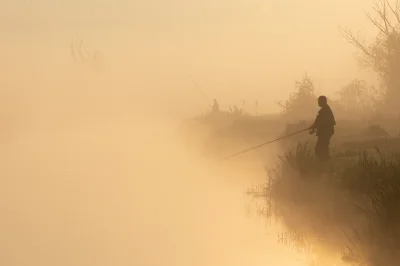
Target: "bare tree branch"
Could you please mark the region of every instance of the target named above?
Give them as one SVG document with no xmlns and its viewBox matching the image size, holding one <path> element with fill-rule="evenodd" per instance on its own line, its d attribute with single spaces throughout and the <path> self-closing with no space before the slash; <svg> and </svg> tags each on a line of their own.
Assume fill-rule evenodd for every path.
<svg viewBox="0 0 400 266">
<path fill-rule="evenodd" d="M 400 15 L 398 9 L 399 9 L 398 6 L 399 2 L 398 0 L 396 1 L 396 5 L 394 9 L 390 3 L 389 0 L 384 0 L 386 1 L 388 6 L 392 13 L 396 18 L 398 24 L 400 24 Z"/>
<path fill-rule="evenodd" d="M 376 19 L 373 19 L 370 13 L 365 13 L 365 14 L 372 24 L 373 23 L 381 32 L 382 33 L 386 35 L 388 35 L 388 34 L 384 26 L 379 23 Z M 379 12 L 378 10 L 377 12 Z"/>
<path fill-rule="evenodd" d="M 385 26 L 385 31 L 387 35 L 390 35 L 390 29 L 394 31 L 395 31 L 395 29 L 390 22 L 390 19 L 387 13 L 387 7 L 388 5 L 390 9 L 390 3 L 387 1 L 389 0 L 381 0 L 381 2 L 380 7 L 378 3 L 374 9 L 376 11 L 383 22 Z"/>
<path fill-rule="evenodd" d="M 340 30 L 343 36 L 349 43 L 353 45 L 357 48 L 360 49 L 363 53 L 369 57 L 373 57 L 373 56 L 368 49 L 368 47 L 359 40 L 359 37 L 354 36 L 354 34 L 350 31 L 352 30 L 340 28 Z"/>
</svg>

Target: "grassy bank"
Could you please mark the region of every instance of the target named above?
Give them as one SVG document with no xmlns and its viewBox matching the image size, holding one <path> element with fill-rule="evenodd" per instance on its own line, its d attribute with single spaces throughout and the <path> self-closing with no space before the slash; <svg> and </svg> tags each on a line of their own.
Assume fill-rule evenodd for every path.
<svg viewBox="0 0 400 266">
<path fill-rule="evenodd" d="M 400 246 L 400 161 L 398 156 L 381 154 L 378 149 L 373 153 L 360 153 L 356 156 L 347 156 L 342 153 L 337 153 L 333 155 L 328 175 L 321 175 L 318 169 L 318 165 L 311 146 L 307 144 L 300 144 L 294 149 L 288 150 L 279 159 L 278 165 L 268 172 L 268 179 L 261 190 L 251 191 L 258 195 L 262 194 L 266 201 L 267 215 L 272 215 L 285 225 L 288 230 L 287 234 L 288 240 L 300 246 L 310 242 L 321 247 L 333 248 L 341 252 L 344 260 L 362 265 L 381 266 L 397 265 L 400 260 L 400 253 L 397 252 Z"/>
</svg>

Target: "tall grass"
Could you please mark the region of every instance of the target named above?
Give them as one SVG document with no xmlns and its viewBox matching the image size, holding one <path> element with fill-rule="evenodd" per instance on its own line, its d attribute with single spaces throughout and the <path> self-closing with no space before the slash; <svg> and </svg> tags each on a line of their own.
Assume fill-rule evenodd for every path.
<svg viewBox="0 0 400 266">
<path fill-rule="evenodd" d="M 310 146 L 306 144 L 300 144 L 294 149 L 288 150 L 280 157 L 276 168 L 268 170 L 268 179 L 262 189 L 251 193 L 262 194 L 268 206 L 265 210 L 268 215 L 276 217 L 279 221 L 285 224 L 292 241 L 304 243 L 304 238 L 311 240 L 320 239 L 325 241 L 312 241 L 320 245 L 326 243 L 343 252 L 343 259 L 355 261 L 360 264 L 375 266 L 383 266 L 400 265 L 400 210 L 400 162 L 399 157 L 381 154 L 378 150 L 376 154 L 362 153 L 347 158 L 338 153 L 333 155 L 328 174 L 323 174 Z"/>
</svg>

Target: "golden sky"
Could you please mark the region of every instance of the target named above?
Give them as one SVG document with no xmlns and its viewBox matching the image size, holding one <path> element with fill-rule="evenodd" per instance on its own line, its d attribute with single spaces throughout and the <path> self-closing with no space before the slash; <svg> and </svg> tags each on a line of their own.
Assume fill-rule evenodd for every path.
<svg viewBox="0 0 400 266">
<path fill-rule="evenodd" d="M 80 35 L 89 48 L 95 48 L 105 55 L 117 81 L 132 85 L 139 96 L 153 90 L 151 98 L 166 98 L 183 106 L 198 109 L 204 108 L 204 101 L 194 89 L 188 75 L 192 75 L 210 98 L 217 97 L 223 106 L 239 103 L 244 99 L 250 102 L 258 99 L 263 107 L 274 107 L 273 101 L 284 99 L 293 87 L 294 81 L 307 72 L 313 77 L 320 92 L 330 94 L 352 78 L 362 76 L 354 58 L 355 49 L 342 38 L 337 26 L 347 26 L 355 30 L 359 30 L 372 37 L 373 31 L 362 10 L 370 11 L 374 2 L 370 0 L 338 0 L 332 1 L 310 0 L 306 1 L 294 0 L 281 1 L 261 0 L 150 0 L 143 1 L 111 0 L 94 1 L 84 0 L 55 1 L 45 0 L 0 0 L 0 29 L 2 33 L 0 69 L 6 68 L 11 73 L 11 65 L 15 65 L 20 77 L 28 72 L 47 71 L 47 76 L 54 76 L 55 66 L 71 64 L 70 41 L 76 34 Z"/>
</svg>

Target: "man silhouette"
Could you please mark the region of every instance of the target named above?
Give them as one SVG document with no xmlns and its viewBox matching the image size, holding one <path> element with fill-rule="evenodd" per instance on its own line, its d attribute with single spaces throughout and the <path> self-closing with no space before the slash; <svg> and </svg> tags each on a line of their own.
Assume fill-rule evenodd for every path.
<svg viewBox="0 0 400 266">
<path fill-rule="evenodd" d="M 214 99 L 213 106 L 212 107 L 212 111 L 214 114 L 219 112 L 219 105 L 216 99 Z"/>
<path fill-rule="evenodd" d="M 318 138 L 315 148 L 315 153 L 320 162 L 328 162 L 330 157 L 329 152 L 329 146 L 331 138 L 334 133 L 334 127 L 336 123 L 333 113 L 330 107 L 327 102 L 327 98 L 324 96 L 320 96 L 318 99 L 318 104 L 321 108 L 318 113 L 314 122 L 309 129 L 311 134 L 315 133 Z"/>
</svg>

